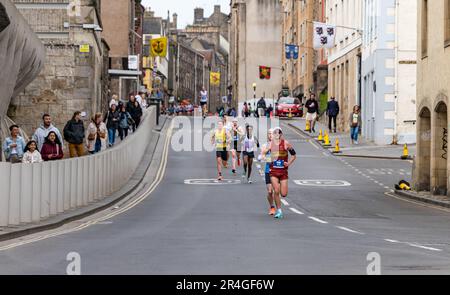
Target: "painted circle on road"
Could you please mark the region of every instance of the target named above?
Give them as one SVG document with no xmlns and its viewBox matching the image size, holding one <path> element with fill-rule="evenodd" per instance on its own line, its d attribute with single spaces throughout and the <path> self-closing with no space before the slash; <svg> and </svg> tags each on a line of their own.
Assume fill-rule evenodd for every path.
<svg viewBox="0 0 450 295">
<path fill-rule="evenodd" d="M 219 181 L 216 179 L 188 179 L 184 181 L 185 184 L 194 185 L 227 185 L 240 184 L 241 182 L 240 180 L 234 179 L 225 179 L 221 181 Z"/>
<path fill-rule="evenodd" d="M 294 183 L 301 186 L 305 186 L 324 187 L 346 187 L 351 186 L 351 183 L 341 180 L 294 180 Z"/>
</svg>

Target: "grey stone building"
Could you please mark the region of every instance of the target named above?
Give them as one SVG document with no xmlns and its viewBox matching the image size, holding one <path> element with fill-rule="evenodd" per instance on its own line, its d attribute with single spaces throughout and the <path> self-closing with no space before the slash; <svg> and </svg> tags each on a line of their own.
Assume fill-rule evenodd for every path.
<svg viewBox="0 0 450 295">
<path fill-rule="evenodd" d="M 46 50 L 46 62 L 42 71 L 34 81 L 12 100 L 7 115 L 16 122 L 30 135 L 40 125 L 42 116 L 45 112 L 52 115 L 54 123 L 58 128 L 62 129 L 66 121 L 70 119 L 75 111 L 85 112 L 87 120 L 93 113 L 105 110 L 108 98 L 109 78 L 107 72 L 108 46 L 101 36 L 100 0 L 62 0 L 58 1 L 48 0 L 13 0 L 14 3 L 43 43 Z"/>
</svg>

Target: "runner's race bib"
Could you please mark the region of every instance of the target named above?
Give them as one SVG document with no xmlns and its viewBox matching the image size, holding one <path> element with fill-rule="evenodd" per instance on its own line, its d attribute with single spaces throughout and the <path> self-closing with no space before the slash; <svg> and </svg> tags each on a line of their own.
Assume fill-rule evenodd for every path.
<svg viewBox="0 0 450 295">
<path fill-rule="evenodd" d="M 284 166 L 284 160 L 276 160 L 278 161 L 274 161 L 273 164 L 273 168 L 278 169 L 282 169 L 286 168 Z"/>
</svg>

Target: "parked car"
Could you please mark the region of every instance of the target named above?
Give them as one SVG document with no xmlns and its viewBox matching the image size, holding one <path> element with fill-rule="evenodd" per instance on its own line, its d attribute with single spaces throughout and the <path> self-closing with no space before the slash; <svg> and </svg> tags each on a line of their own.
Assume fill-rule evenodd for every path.
<svg viewBox="0 0 450 295">
<path fill-rule="evenodd" d="M 298 98 L 288 97 L 282 97 L 277 101 L 275 109 L 276 111 L 276 116 L 289 118 L 292 117 L 303 117 L 303 106 Z"/>
</svg>

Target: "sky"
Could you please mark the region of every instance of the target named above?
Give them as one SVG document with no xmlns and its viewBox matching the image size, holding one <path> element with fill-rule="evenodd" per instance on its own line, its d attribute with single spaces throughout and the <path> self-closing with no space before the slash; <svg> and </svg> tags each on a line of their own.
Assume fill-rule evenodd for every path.
<svg viewBox="0 0 450 295">
<path fill-rule="evenodd" d="M 171 17 L 173 13 L 178 13 L 178 28 L 184 28 L 188 24 L 192 24 L 193 20 L 194 12 L 194 8 L 201 7 L 205 9 L 205 17 L 209 17 L 213 13 L 214 5 L 221 5 L 221 9 L 224 13 L 228 14 L 230 10 L 229 3 L 230 5 L 230 0 L 143 0 L 142 2 L 143 6 L 147 7 L 151 7 L 156 16 L 167 17 L 167 12 L 169 9 Z"/>
</svg>

